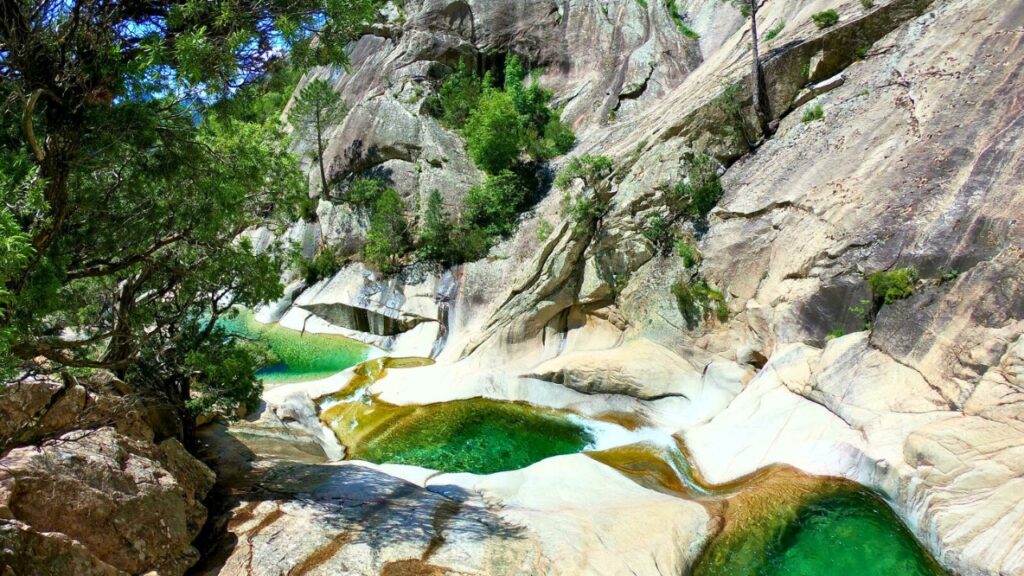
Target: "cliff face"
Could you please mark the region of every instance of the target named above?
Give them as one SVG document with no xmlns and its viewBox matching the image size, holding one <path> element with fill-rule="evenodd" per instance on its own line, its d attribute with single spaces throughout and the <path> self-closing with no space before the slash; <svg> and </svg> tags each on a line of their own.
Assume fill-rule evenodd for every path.
<svg viewBox="0 0 1024 576">
<path fill-rule="evenodd" d="M 485 67 L 510 50 L 545 69 L 540 81 L 553 90 L 580 139 L 571 155 L 604 154 L 616 160 L 616 175 L 601 185 L 611 205 L 593 234 L 572 235 L 552 192 L 523 221 L 516 236 L 492 250 L 491 257 L 440 276 L 411 269 L 385 280 L 356 264 L 262 315 L 306 329 L 340 331 L 406 354 L 437 356 L 438 365 L 393 374 L 372 389 L 390 403 L 416 403 L 482 395 L 570 408 L 586 414 L 627 411 L 654 428 L 681 435 L 708 480 L 725 482 L 772 463 L 787 463 L 812 473 L 843 476 L 880 490 L 942 563 L 959 574 L 1024 574 L 1024 244 L 1024 158 L 1019 143 L 1024 135 L 1024 4 L 994 0 L 890 0 L 867 9 L 858 1 L 767 1 L 760 15 L 762 31 L 786 22 L 777 38 L 765 43 L 769 95 L 778 130 L 752 151 L 730 130 L 718 96 L 728 84 L 741 81 L 735 102 L 748 107 L 749 29 L 723 2 L 688 2 L 681 17 L 701 36 L 697 41 L 682 34 L 664 2 L 529 1 L 407 2 L 401 17 L 352 44 L 352 71 L 318 70 L 313 76 L 331 76 L 353 111 L 332 136 L 330 152 L 335 173 L 384 172 L 414 208 L 436 187 L 452 206 L 481 175 L 469 163 L 459 138 L 423 112 L 423 102 L 451 64 L 467 57 Z M 678 256 L 661 256 L 642 232 L 650 217 L 665 210 L 667 190 L 683 179 L 698 152 L 710 152 L 721 165 L 725 193 L 704 229 L 693 228 L 704 261 L 689 271 Z M 723 292 L 730 316 L 688 328 L 669 286 L 699 275 Z M 868 332 L 854 309 L 868 298 L 868 273 L 911 266 L 920 274 L 912 296 L 883 305 Z M 351 239 L 348 208 L 323 200 L 309 235 Z M 356 309 L 386 316 L 403 328 L 384 335 L 329 323 Z M 842 14 L 838 25 L 819 31 L 810 16 L 829 7 Z M 551 236 L 538 241 L 537 229 L 544 220 L 553 225 Z M 824 118 L 802 122 L 803 113 L 819 105 Z M 690 555 L 672 556 L 684 570 Z"/>
</svg>

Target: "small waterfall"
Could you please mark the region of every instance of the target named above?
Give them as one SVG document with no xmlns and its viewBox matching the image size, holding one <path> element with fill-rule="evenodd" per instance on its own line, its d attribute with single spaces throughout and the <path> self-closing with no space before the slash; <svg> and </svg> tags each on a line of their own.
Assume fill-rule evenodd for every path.
<svg viewBox="0 0 1024 576">
<path fill-rule="evenodd" d="M 430 358 L 436 358 L 444 349 L 453 326 L 454 318 L 454 305 L 457 300 L 462 270 L 461 265 L 444 271 L 438 284 L 435 296 L 438 308 L 438 333 L 430 353 Z"/>
</svg>

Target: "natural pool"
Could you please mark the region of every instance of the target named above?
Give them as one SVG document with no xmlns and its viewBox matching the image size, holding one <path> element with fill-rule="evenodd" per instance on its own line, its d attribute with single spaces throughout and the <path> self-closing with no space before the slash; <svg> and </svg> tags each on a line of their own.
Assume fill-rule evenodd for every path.
<svg viewBox="0 0 1024 576">
<path fill-rule="evenodd" d="M 325 411 L 323 416 L 349 450 L 349 458 L 379 463 L 409 464 L 446 472 L 466 472 L 485 474 L 522 468 L 551 456 L 579 452 L 594 440 L 584 427 L 560 413 L 523 404 L 478 398 L 419 406 L 395 406 L 377 401 L 340 404 Z"/>
<path fill-rule="evenodd" d="M 349 338 L 337 335 L 305 333 L 275 324 L 264 324 L 256 321 L 251 310 L 240 310 L 234 317 L 219 320 L 220 325 L 230 332 L 261 341 L 267 345 L 279 359 L 279 363 L 262 369 L 259 374 L 265 382 L 272 385 L 283 383 L 324 378 L 353 366 L 367 359 L 373 350 L 370 346 Z"/>
<path fill-rule="evenodd" d="M 773 477 L 757 479 L 726 500 L 724 510 L 725 523 L 720 533 L 709 542 L 694 570 L 694 576 L 940 576 L 946 574 L 883 500 L 872 492 L 851 482 L 830 478 L 813 478 L 786 470 Z"/>
</svg>

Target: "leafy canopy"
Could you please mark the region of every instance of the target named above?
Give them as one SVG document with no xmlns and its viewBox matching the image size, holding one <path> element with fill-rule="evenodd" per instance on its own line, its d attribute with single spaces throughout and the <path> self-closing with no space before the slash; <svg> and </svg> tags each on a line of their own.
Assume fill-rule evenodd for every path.
<svg viewBox="0 0 1024 576">
<path fill-rule="evenodd" d="M 278 231 L 305 206 L 306 186 L 275 119 L 298 70 L 312 63 L 345 62 L 343 46 L 376 11 L 376 0 L 195 0 L 98 2 L 51 0 L 10 0 L 0 10 L 0 229 L 0 360 L 10 374 L 41 355 L 63 369 L 110 369 L 140 390 L 158 393 L 183 410 L 188 406 L 251 403 L 257 391 L 255 372 L 261 354 L 251 345 L 221 331 L 215 322 L 235 305 L 252 306 L 279 297 L 283 252 L 278 245 L 256 247 L 246 232 L 260 226 Z"/>
</svg>

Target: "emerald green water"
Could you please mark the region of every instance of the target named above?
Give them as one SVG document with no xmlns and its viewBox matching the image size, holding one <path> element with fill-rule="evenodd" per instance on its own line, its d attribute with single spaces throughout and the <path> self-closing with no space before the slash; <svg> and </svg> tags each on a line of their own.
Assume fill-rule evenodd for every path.
<svg viewBox="0 0 1024 576">
<path fill-rule="evenodd" d="M 219 320 L 219 324 L 227 331 L 260 341 L 266 344 L 280 360 L 277 364 L 263 368 L 259 373 L 267 384 L 276 384 L 324 378 L 353 366 L 367 359 L 372 349 L 363 343 L 342 336 L 305 333 L 283 327 L 277 324 L 263 324 L 256 321 L 250 310 L 240 310 L 235 317 Z"/>
<path fill-rule="evenodd" d="M 711 543 L 698 564 L 694 574 L 702 576 L 938 576 L 946 574 L 883 501 L 865 488 L 844 486 L 813 497 L 794 509 L 783 506 L 783 513 L 775 518 L 771 512 L 760 518 L 750 518 L 752 525 Z"/>
<path fill-rule="evenodd" d="M 446 472 L 468 472 L 483 474 L 518 469 L 552 456 L 579 452 L 594 440 L 588 431 L 558 413 L 521 404 L 482 399 L 470 399 L 423 406 L 407 407 L 379 405 L 361 414 L 337 414 L 331 425 L 345 445 L 350 445 L 352 458 L 381 463 L 394 463 L 415 465 Z M 368 432 L 352 444 L 344 429 L 353 424 L 364 424 Z"/>
</svg>

